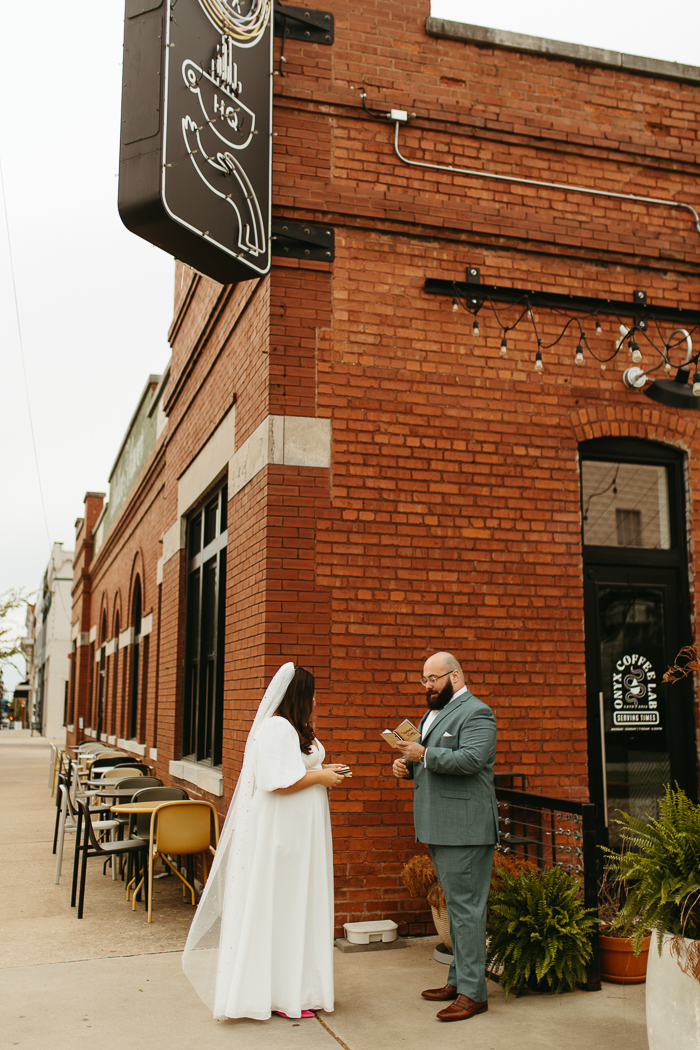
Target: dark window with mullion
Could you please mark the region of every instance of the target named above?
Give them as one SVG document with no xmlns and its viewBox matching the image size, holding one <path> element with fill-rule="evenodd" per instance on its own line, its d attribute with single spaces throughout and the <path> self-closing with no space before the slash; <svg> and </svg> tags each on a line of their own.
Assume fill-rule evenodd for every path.
<svg viewBox="0 0 700 1050">
<path fill-rule="evenodd" d="M 222 751 L 223 695 L 223 659 L 225 616 L 225 565 L 227 491 L 225 485 L 193 515 L 188 523 L 188 565 L 183 723 L 183 756 L 217 766 L 221 763 Z"/>
<path fill-rule="evenodd" d="M 199 704 L 199 649 L 200 605 L 200 570 L 196 569 L 189 574 L 187 589 L 186 651 L 185 668 L 185 699 L 183 723 L 183 755 L 190 756 L 196 754 L 196 714 Z"/>
</svg>

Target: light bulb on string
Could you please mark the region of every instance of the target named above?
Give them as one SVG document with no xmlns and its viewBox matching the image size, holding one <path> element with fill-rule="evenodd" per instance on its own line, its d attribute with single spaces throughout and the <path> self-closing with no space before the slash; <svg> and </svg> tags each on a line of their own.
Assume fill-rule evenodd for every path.
<svg viewBox="0 0 700 1050">
<path fill-rule="evenodd" d="M 505 334 L 504 334 L 501 341 L 500 352 L 500 357 L 505 357 L 507 353 L 507 343 Z"/>
<path fill-rule="evenodd" d="M 596 318 L 596 336 L 600 337 L 603 333 L 602 328 L 600 321 Z"/>
<path fill-rule="evenodd" d="M 664 368 L 667 373 L 668 373 L 672 370 L 672 366 L 670 361 L 667 358 Z"/>
<path fill-rule="evenodd" d="M 584 364 L 583 350 L 582 345 L 583 344 L 579 343 L 576 350 L 575 359 L 575 364 L 580 365 Z"/>
<path fill-rule="evenodd" d="M 632 360 L 635 364 L 639 364 L 642 360 L 642 355 L 638 343 L 633 339 L 630 344 L 631 350 L 631 356 Z"/>
<path fill-rule="evenodd" d="M 605 363 L 601 363 L 600 369 L 602 373 L 603 372 L 606 370 L 606 366 Z"/>
<path fill-rule="evenodd" d="M 452 312 L 454 313 L 458 312 L 459 308 L 458 300 L 457 297 L 453 297 L 452 304 Z"/>
<path fill-rule="evenodd" d="M 543 364 L 541 351 L 538 347 L 535 357 L 535 363 L 534 367 L 536 372 L 541 373 L 543 370 Z"/>
<path fill-rule="evenodd" d="M 480 333 L 479 332 L 479 326 L 478 321 L 479 320 L 475 319 L 472 326 L 473 335 L 474 337 L 478 337 Z"/>
<path fill-rule="evenodd" d="M 700 397 L 700 373 L 696 370 L 693 377 L 693 383 L 692 392 L 695 397 Z"/>
</svg>

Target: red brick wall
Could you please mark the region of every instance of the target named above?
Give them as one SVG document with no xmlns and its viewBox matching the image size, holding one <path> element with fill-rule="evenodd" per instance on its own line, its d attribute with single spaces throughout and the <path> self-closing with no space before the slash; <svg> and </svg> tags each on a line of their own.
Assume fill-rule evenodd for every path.
<svg viewBox="0 0 700 1050">
<path fill-rule="evenodd" d="M 353 765 L 354 779 L 332 795 L 339 922 L 382 914 L 416 933 L 425 928 L 426 906 L 408 898 L 396 875 L 413 849 L 410 788 L 389 776 L 391 755 L 377 734 L 401 717 L 421 717 L 421 662 L 438 647 L 462 657 L 471 689 L 495 709 L 499 725 L 498 769 L 526 773 L 533 788 L 585 798 L 588 792 L 578 443 L 592 436 L 626 434 L 669 443 L 689 452 L 689 527 L 694 558 L 698 442 L 692 417 L 658 407 L 622 385 L 623 355 L 602 371 L 589 354 L 577 368 L 573 333 L 544 353 L 544 373 L 534 373 L 535 334 L 523 326 L 508 335 L 508 356 L 499 357 L 501 330 L 487 307 L 480 313 L 480 337 L 472 336 L 471 318 L 422 290 L 426 277 L 463 279 L 467 265 L 478 266 L 484 282 L 628 300 L 641 287 L 653 303 L 692 304 L 700 266 L 700 238 L 687 211 L 405 166 L 394 154 L 393 124 L 366 115 L 359 95 L 364 84 L 372 109 L 405 108 L 416 117 L 400 131 L 401 150 L 411 159 L 693 203 L 696 185 L 698 88 L 672 81 L 426 37 L 427 3 L 341 5 L 328 0 L 336 16 L 336 42 L 331 48 L 287 41 L 285 77 L 276 76 L 273 214 L 335 227 L 337 256 L 332 264 L 275 260 L 270 277 L 223 288 L 179 265 L 176 271 L 171 376 L 164 400 L 169 422 L 90 570 L 95 623 L 104 599 L 110 624 L 118 601 L 125 631 L 135 556 L 143 558 L 144 614 L 153 611 L 145 740 L 158 749 L 156 772 L 168 781 L 168 762 L 179 755 L 184 622 L 184 554 L 165 563 L 160 593 L 155 579 L 162 534 L 177 518 L 177 481 L 235 401 L 237 448 L 270 413 L 330 418 L 333 433 L 331 471 L 276 465 L 259 472 L 229 503 L 224 748 L 225 805 L 232 792 L 248 727 L 265 684 L 280 662 L 293 658 L 315 670 L 318 680 L 319 732 L 331 757 Z M 604 319 L 601 339 L 585 326 L 597 356 L 609 357 L 618 325 Z M 533 311 L 544 344 L 557 338 L 562 320 L 549 311 Z M 122 719 L 128 650 L 123 650 L 119 686 Z"/>
</svg>

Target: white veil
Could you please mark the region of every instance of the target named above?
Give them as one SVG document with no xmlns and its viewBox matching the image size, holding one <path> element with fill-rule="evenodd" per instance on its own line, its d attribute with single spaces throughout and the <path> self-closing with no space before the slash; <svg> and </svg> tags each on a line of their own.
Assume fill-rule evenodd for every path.
<svg viewBox="0 0 700 1050">
<path fill-rule="evenodd" d="M 241 910 L 248 851 L 250 809 L 255 789 L 254 740 L 260 728 L 277 710 L 294 675 L 295 665 L 290 662 L 281 666 L 272 679 L 261 701 L 246 742 L 242 767 L 223 827 L 210 873 L 191 925 L 183 955 L 183 970 L 201 998 L 212 1010 L 215 1017 L 222 1015 L 217 1008 L 226 982 L 221 970 L 226 967 L 227 945 L 220 953 L 222 924 L 231 931 L 231 922 L 224 913 L 224 909 L 234 918 Z"/>
</svg>

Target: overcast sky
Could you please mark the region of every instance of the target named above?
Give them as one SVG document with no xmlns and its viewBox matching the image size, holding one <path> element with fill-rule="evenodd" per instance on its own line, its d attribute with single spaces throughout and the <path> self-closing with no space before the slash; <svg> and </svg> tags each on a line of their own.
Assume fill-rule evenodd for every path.
<svg viewBox="0 0 700 1050">
<path fill-rule="evenodd" d="M 0 50 L 5 91 L 0 119 L 0 146 L 27 378 L 25 386 L 15 308 L 7 228 L 0 206 L 0 432 L 2 444 L 2 514 L 0 518 L 0 593 L 13 586 L 36 591 L 49 557 L 49 538 L 72 550 L 75 519 L 81 515 L 85 490 L 106 491 L 108 476 L 128 422 L 149 373 L 159 373 L 168 361 L 167 331 L 171 315 L 173 263 L 169 257 L 128 232 L 121 224 L 116 209 L 120 109 L 123 0 L 35 0 L 35 3 L 5 5 Z M 623 0 L 591 0 L 575 6 L 557 0 L 492 0 L 488 6 L 462 0 L 433 0 L 433 14 L 452 19 L 700 66 L 700 2 L 694 0 L 641 1 L 634 6 Z M 33 419 L 38 473 L 31 433 L 28 401 Z M 39 479 L 47 512 L 44 520 Z"/>
</svg>

